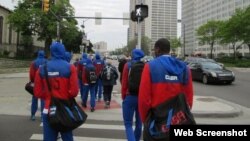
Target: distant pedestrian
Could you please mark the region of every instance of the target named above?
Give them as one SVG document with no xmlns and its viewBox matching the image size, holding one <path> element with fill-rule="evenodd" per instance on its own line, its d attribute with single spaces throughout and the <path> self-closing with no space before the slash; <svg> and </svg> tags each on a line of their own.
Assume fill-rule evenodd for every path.
<svg viewBox="0 0 250 141">
<path fill-rule="evenodd" d="M 34 83 L 35 81 L 35 76 L 37 71 L 41 65 L 42 65 L 46 62 L 45 55 L 45 54 L 43 50 L 39 50 L 41 51 L 38 51 L 37 59 L 35 59 L 32 63 L 30 67 L 29 75 L 30 81 Z M 34 121 L 35 119 L 35 115 L 37 111 L 38 107 L 38 98 L 34 96 L 32 96 L 31 111 L 31 115 L 30 119 Z M 40 101 L 41 105 L 40 107 L 41 111 L 41 120 L 42 118 L 42 112 L 44 105 L 44 101 L 42 100 Z"/>
<path fill-rule="evenodd" d="M 97 80 L 96 70 L 91 60 L 89 59 L 86 60 L 86 65 L 83 69 L 82 74 L 82 82 L 84 86 L 83 91 L 83 99 L 82 103 L 83 107 L 87 107 L 88 92 L 90 92 L 90 107 L 91 105 L 90 111 L 93 112 L 95 111 L 95 104 L 96 106 L 95 97 L 96 99 L 95 94 L 95 88 Z"/>
<path fill-rule="evenodd" d="M 104 93 L 105 108 L 109 108 L 110 106 L 111 99 L 112 95 L 113 86 L 116 85 L 116 81 L 118 78 L 118 73 L 115 67 L 115 66 L 112 65 L 111 61 L 108 61 L 103 70 L 101 74 L 101 78 L 104 90 L 103 95 Z"/>
<path fill-rule="evenodd" d="M 82 57 L 77 66 L 78 82 L 79 80 L 80 91 L 82 102 L 82 106 L 86 108 L 87 107 L 86 103 L 83 102 L 85 97 L 85 94 L 83 94 L 87 91 L 85 90 L 88 89 L 86 85 L 83 84 L 83 74 L 85 70 L 85 68 L 87 64 L 87 60 L 89 60 L 89 58 L 88 58 L 86 53 L 84 53 L 83 52 Z"/>
<path fill-rule="evenodd" d="M 166 101 L 178 95 L 179 94 L 184 93 L 186 97 L 187 103 L 191 109 L 193 102 L 193 90 L 192 79 L 190 70 L 185 63 L 169 55 L 170 49 L 170 43 L 167 39 L 163 38 L 155 42 L 154 50 L 156 58 L 145 65 L 143 70 L 142 77 L 140 84 L 139 97 L 139 110 L 141 119 L 144 124 L 149 113 L 149 111 Z M 144 137 L 144 141 L 148 141 L 148 137 Z"/>
<path fill-rule="evenodd" d="M 95 60 L 93 61 L 93 65 L 95 66 L 97 78 L 97 81 L 95 89 L 95 95 L 97 99 L 98 97 L 98 101 L 100 101 L 102 97 L 103 89 L 102 80 L 101 82 L 100 75 L 103 69 L 105 64 L 104 61 L 105 60 L 102 60 L 100 55 L 101 54 L 97 53 L 95 55 Z"/>
<path fill-rule="evenodd" d="M 127 60 L 125 56 L 119 60 L 118 69 L 118 70 L 120 73 L 120 84 L 122 81 L 122 75 L 124 66 L 127 62 Z"/>
<path fill-rule="evenodd" d="M 122 105 L 123 115 L 124 124 L 126 129 L 126 133 L 127 139 L 129 141 L 139 141 L 141 136 L 142 126 L 141 120 L 139 116 L 138 105 L 138 96 L 139 92 L 134 92 L 130 91 L 130 86 L 132 85 L 128 84 L 133 82 L 130 82 L 131 68 L 132 68 L 134 64 L 140 63 L 141 58 L 145 57 L 144 56 L 144 52 L 142 50 L 138 49 L 134 49 L 132 52 L 132 60 L 126 63 L 123 70 L 122 81 L 122 97 L 123 101 Z M 135 129 L 133 132 L 133 124 L 134 114 L 135 116 Z M 136 75 L 134 75 L 132 76 L 136 78 L 134 79 L 140 79 L 140 74 Z M 136 84 L 132 87 L 136 86 L 138 87 L 134 89 L 139 89 L 139 84 Z M 139 81 L 141 80 L 136 80 L 137 83 L 141 82 Z M 141 71 L 143 69 L 142 67 Z"/>
<path fill-rule="evenodd" d="M 46 141 L 56 141 L 58 136 L 58 131 L 54 130 L 49 124 L 48 118 L 49 108 L 51 100 L 51 94 L 53 94 L 53 97 L 67 100 L 68 99 L 76 97 L 78 93 L 77 74 L 76 68 L 72 65 L 65 61 L 65 49 L 64 45 L 58 42 L 53 42 L 51 46 L 50 45 L 51 55 L 51 60 L 46 63 L 46 67 L 45 69 L 45 65 L 39 68 L 38 72 L 36 74 L 35 85 L 34 90 L 35 96 L 41 98 L 45 100 L 45 106 L 43 112 L 43 140 Z M 72 131 L 67 131 L 69 132 L 60 132 L 62 140 L 65 141 L 73 141 L 73 135 Z M 44 70 L 47 68 L 48 80 L 51 88 L 50 92 L 46 81 L 46 71 Z"/>
<path fill-rule="evenodd" d="M 69 64 L 72 58 L 72 54 L 71 53 L 66 51 L 65 54 L 65 59 Z"/>
</svg>

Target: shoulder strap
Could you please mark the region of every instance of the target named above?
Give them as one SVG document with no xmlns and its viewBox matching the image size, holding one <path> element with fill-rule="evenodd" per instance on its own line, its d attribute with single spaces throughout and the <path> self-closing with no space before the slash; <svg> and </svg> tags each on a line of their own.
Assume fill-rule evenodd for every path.
<svg viewBox="0 0 250 141">
<path fill-rule="evenodd" d="M 49 83 L 48 76 L 47 63 L 47 61 L 44 65 L 44 69 L 46 82 L 49 90 L 50 93 L 51 91 L 51 87 Z"/>
</svg>

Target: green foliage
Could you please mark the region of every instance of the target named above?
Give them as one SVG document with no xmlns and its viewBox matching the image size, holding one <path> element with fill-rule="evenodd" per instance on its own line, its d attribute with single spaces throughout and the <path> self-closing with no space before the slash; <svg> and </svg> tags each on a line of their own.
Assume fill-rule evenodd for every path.
<svg viewBox="0 0 250 141">
<path fill-rule="evenodd" d="M 202 45 L 206 44 L 210 45 L 210 58 L 214 57 L 213 56 L 213 49 L 214 45 L 218 40 L 219 42 L 220 36 L 219 31 L 220 27 L 222 24 L 222 22 L 220 21 L 208 21 L 207 23 L 201 26 L 197 29 L 196 33 L 198 37 L 199 43 Z"/>
<path fill-rule="evenodd" d="M 28 36 L 34 35 L 38 35 L 38 40 L 45 41 L 45 51 L 48 53 L 49 46 L 54 38 L 55 40 L 57 36 L 57 21 L 60 21 L 60 27 L 61 36 L 64 41 L 67 45 L 65 46 L 71 50 L 77 51 L 77 47 L 79 43 L 79 32 L 77 26 L 77 21 L 71 18 L 63 19 L 59 17 L 64 16 L 68 16 L 66 17 L 74 16 L 74 8 L 70 5 L 69 0 L 62 0 L 58 1 L 56 5 L 54 4 L 50 4 L 50 11 L 47 13 L 43 13 L 42 8 L 41 1 L 22 0 L 24 1 L 19 1 L 13 12 L 8 16 L 8 21 L 16 31 L 21 33 L 21 35 Z"/>
<path fill-rule="evenodd" d="M 177 48 L 180 47 L 181 47 L 181 45 L 180 38 L 174 38 L 170 39 L 170 46 L 173 53 L 175 54 Z"/>
<path fill-rule="evenodd" d="M 221 57 L 223 58 L 219 58 L 217 61 L 222 63 L 227 67 L 236 67 L 249 68 L 250 66 L 250 59 L 245 59 L 247 60 L 241 59 L 237 59 L 230 57 Z"/>
<path fill-rule="evenodd" d="M 151 41 L 148 37 L 144 36 L 142 38 L 141 45 L 142 47 L 141 48 L 145 54 L 145 55 L 149 55 L 150 51 L 150 45 Z M 137 43 L 137 39 L 137 38 L 130 41 L 129 42 L 127 46 L 127 51 L 129 54 L 133 51 L 132 50 L 136 48 Z"/>
</svg>

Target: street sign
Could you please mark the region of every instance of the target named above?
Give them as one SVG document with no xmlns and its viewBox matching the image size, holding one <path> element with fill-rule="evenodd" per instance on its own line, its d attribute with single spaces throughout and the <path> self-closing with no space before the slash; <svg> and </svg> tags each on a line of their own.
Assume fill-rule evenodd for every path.
<svg viewBox="0 0 250 141">
<path fill-rule="evenodd" d="M 102 23 L 102 21 L 101 20 L 102 16 L 101 12 L 96 12 L 95 15 L 95 25 L 101 25 Z"/>
</svg>

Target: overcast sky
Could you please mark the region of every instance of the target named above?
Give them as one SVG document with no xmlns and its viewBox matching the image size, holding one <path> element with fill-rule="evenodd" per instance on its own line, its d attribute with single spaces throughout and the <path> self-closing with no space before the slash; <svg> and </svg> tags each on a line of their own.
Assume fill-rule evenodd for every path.
<svg viewBox="0 0 250 141">
<path fill-rule="evenodd" d="M 127 44 L 127 33 L 128 25 L 123 25 L 123 21 L 121 20 L 102 20 L 102 25 L 95 25 L 95 20 L 92 19 L 90 20 L 85 21 L 85 32 L 87 33 L 88 39 L 89 39 L 94 43 L 100 41 L 106 41 L 108 44 L 108 50 L 112 50 L 116 48 L 119 48 Z M 70 0 L 71 5 L 75 8 L 75 15 L 78 16 L 83 16 L 81 17 L 88 16 L 93 17 L 95 16 L 95 12 L 100 12 L 102 13 L 102 17 L 123 17 L 123 13 L 128 13 L 129 9 L 129 0 Z M 18 1 L 16 0 L 0 0 L 0 4 L 8 8 L 13 9 L 14 6 L 16 2 L 12 3 L 12 1 Z M 82 24 L 85 19 L 77 19 L 80 25 L 81 24 Z M 180 8 L 178 8 L 178 18 L 180 18 Z M 180 30 L 177 34 L 180 35 Z M 180 25 L 178 29 L 178 31 L 180 29 Z M 180 2 L 180 0 L 177 1 Z"/>
</svg>

